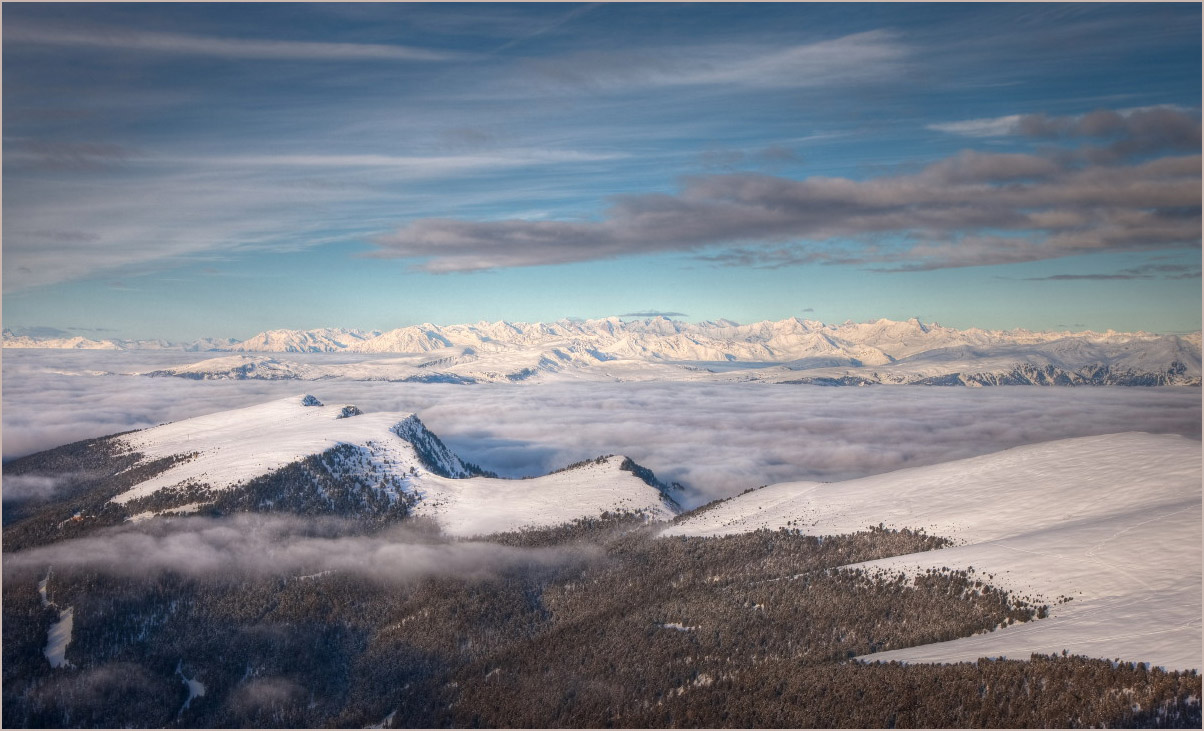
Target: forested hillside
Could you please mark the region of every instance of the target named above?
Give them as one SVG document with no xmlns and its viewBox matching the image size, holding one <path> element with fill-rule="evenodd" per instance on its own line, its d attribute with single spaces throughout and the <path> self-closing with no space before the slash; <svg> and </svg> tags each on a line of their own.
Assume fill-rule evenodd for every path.
<svg viewBox="0 0 1204 731">
<path fill-rule="evenodd" d="M 554 529 L 494 535 L 494 552 L 517 551 L 518 560 L 487 571 L 432 570 L 402 579 L 353 571 L 224 570 L 214 575 L 182 564 L 131 576 L 84 565 L 59 569 L 8 560 L 4 580 L 4 725 L 9 726 L 362 726 L 386 722 L 395 726 L 645 727 L 650 726 L 1199 726 L 1200 676 L 1072 657 L 940 666 L 865 665 L 849 658 L 880 650 L 956 637 L 1038 617 L 1045 610 L 995 590 L 971 572 L 937 571 L 911 581 L 836 568 L 853 562 L 941 547 L 943 540 L 910 531 L 881 530 L 821 539 L 782 529 L 717 538 L 658 538 L 641 517 L 616 515 Z M 63 666 L 52 670 L 43 651 L 57 608 L 73 607 L 74 628 Z M 323 537 L 335 540 L 367 535 L 361 522 L 325 525 Z M 430 527 L 407 534 L 413 545 L 445 543 Z"/>
</svg>

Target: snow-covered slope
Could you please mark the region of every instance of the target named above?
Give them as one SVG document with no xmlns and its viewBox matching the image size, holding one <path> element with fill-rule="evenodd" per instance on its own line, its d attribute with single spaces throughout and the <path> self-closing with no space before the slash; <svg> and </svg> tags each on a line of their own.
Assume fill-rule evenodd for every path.
<svg viewBox="0 0 1204 731">
<path fill-rule="evenodd" d="M 324 328 L 313 330 L 275 330 L 267 331 L 229 347 L 229 350 L 253 352 L 331 352 L 347 350 L 364 341 L 379 336 L 378 332 L 367 333 L 359 330 L 336 328 Z"/>
<path fill-rule="evenodd" d="M 270 357 L 258 356 L 234 355 L 206 359 L 195 363 L 140 373 L 136 375 L 157 376 L 174 376 L 202 380 L 243 380 L 248 379 L 271 380 L 310 380 L 327 377 L 327 371 L 321 367 L 285 361 Z"/>
<path fill-rule="evenodd" d="M 482 535 L 522 527 L 547 527 L 569 522 L 579 517 L 596 516 L 606 511 L 641 512 L 655 520 L 669 520 L 676 514 L 675 506 L 661 493 L 624 467 L 625 458 L 611 456 L 544 476 L 522 480 L 506 480 L 478 477 L 463 479 L 432 477 L 422 480 L 415 486 L 423 500 L 417 505 L 416 514 L 433 516 L 447 533 L 458 536 Z"/>
<path fill-rule="evenodd" d="M 162 339 L 144 340 L 110 339 L 95 339 L 67 334 L 42 336 L 20 335 L 9 329 L 3 329 L 2 336 L 4 348 L 13 348 L 91 350 L 176 350 L 189 352 L 227 350 L 238 343 L 237 339 L 223 338 L 206 338 L 185 342 L 170 342 Z"/>
<path fill-rule="evenodd" d="M 115 502 L 125 504 L 167 488 L 191 484 L 206 485 L 209 491 L 221 492 L 342 444 L 359 447 L 362 461 L 358 467 L 377 476 L 395 478 L 403 491 L 418 498 L 414 513 L 433 517 L 448 534 L 462 536 L 554 525 L 611 511 L 641 511 L 653 519 L 667 519 L 676 514 L 676 505 L 653 485 L 642 479 L 622 457 L 611 457 L 545 476 L 520 481 L 470 476 L 481 472 L 458 458 L 411 413 L 362 413 L 346 404 L 324 405 L 311 396 L 295 396 L 241 409 L 212 414 L 139 431 L 119 437 L 126 446 L 150 459 L 187 454 L 188 459 L 116 496 Z"/>
<path fill-rule="evenodd" d="M 707 372 L 684 365 L 610 356 L 579 342 L 569 341 L 545 348 L 511 348 L 482 345 L 476 349 L 469 347 L 450 347 L 418 354 L 394 355 L 377 360 L 343 363 L 298 362 L 287 357 L 263 354 L 226 356 L 130 374 L 157 377 L 169 376 L 201 380 L 299 380 L 310 381 L 334 378 L 363 381 L 426 382 L 469 384 L 535 382 L 550 380 L 581 379 L 598 381 L 695 380 L 708 377 Z"/>
<path fill-rule="evenodd" d="M 888 527 L 920 529 L 955 540 L 957 547 L 862 564 L 872 570 L 919 572 L 931 568 L 973 568 L 996 584 L 1051 605 L 1050 617 L 961 640 L 873 655 L 873 659 L 949 662 L 999 655 L 1026 660 L 1031 653 L 1074 653 L 1152 663 L 1170 668 L 1199 668 L 1201 655 L 1201 450 L 1199 442 L 1176 436 L 1129 433 L 1064 440 L 1020 447 L 995 454 L 838 483 L 782 483 L 720 502 L 666 530 L 664 535 L 713 535 L 789 526 L 817 536 L 858 531 L 882 523 Z"/>
<path fill-rule="evenodd" d="M 782 382 L 826 382 L 981 386 L 994 385 L 1199 385 L 1201 372 L 1200 345 L 1187 337 L 1138 335 L 1122 337 L 1106 336 L 1063 336 L 1037 342 L 1004 342 L 996 338 L 986 345 L 959 344 L 922 351 L 881 366 L 841 367 L 812 366 L 800 368 L 793 364 L 759 373 L 763 380 Z M 803 373 L 788 373 L 786 369 L 807 371 Z"/>
</svg>

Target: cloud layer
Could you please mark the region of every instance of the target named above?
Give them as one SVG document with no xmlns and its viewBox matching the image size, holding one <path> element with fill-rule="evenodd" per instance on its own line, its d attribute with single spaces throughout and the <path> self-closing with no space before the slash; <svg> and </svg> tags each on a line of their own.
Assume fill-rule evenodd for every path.
<svg viewBox="0 0 1204 731">
<path fill-rule="evenodd" d="M 997 118 L 970 120 L 929 125 L 930 129 L 972 137 L 997 137 L 1016 136 L 1047 140 L 1088 140 L 1108 143 L 1103 147 L 1088 147 L 1082 153 L 1089 159 L 1099 162 L 1110 162 L 1135 155 L 1170 151 L 1183 152 L 1199 151 L 1201 143 L 1201 130 L 1199 121 L 1181 109 L 1166 107 L 1153 107 L 1133 110 L 1101 110 L 1078 116 L 1052 116 L 1044 114 L 1010 115 Z"/>
<path fill-rule="evenodd" d="M 9 571 L 82 568 L 124 576 L 143 576 L 165 572 L 175 572 L 195 576 L 276 575 L 308 576 L 326 571 L 349 573 L 384 582 L 404 582 L 432 575 L 478 577 L 532 565 L 550 565 L 588 560 L 595 554 L 588 550 L 522 549 L 477 542 L 436 543 L 400 528 L 374 535 L 346 535 L 348 527 L 337 521 L 248 514 L 222 519 L 193 518 L 150 521 L 4 556 L 4 569 Z"/>
<path fill-rule="evenodd" d="M 614 196 L 600 221 L 418 219 L 391 234 L 377 238 L 378 256 L 419 259 L 419 268 L 435 273 L 566 263 L 652 253 L 693 252 L 730 247 L 705 257 L 721 264 L 772 266 L 813 262 L 869 265 L 894 271 L 1015 263 L 1090 253 L 1194 247 L 1200 244 L 1200 122 L 1182 111 L 1160 108 L 1126 114 L 1104 111 L 1073 119 L 1033 116 L 974 122 L 978 129 L 1013 130 L 1031 136 L 1107 139 L 1108 145 L 1018 153 L 993 153 L 968 150 L 924 166 L 920 171 L 857 180 L 834 177 L 789 178 L 747 173 L 691 177 L 676 194 L 655 193 Z M 1169 151 L 1190 154 L 1144 157 Z"/>
<path fill-rule="evenodd" d="M 414 412 L 460 456 L 510 478 L 541 474 L 579 460 L 609 453 L 624 454 L 654 470 L 661 479 L 681 481 L 693 490 L 687 501 L 696 504 L 763 484 L 791 480 L 840 480 L 989 453 L 1014 446 L 1064 438 L 1129 431 L 1144 431 L 1200 437 L 1201 395 L 1198 389 L 1000 387 L 991 389 L 888 387 L 859 389 L 757 384 L 691 384 L 653 383 L 471 386 L 331 381 L 308 385 L 326 403 L 354 403 L 364 410 Z M 62 372 L 147 370 L 185 361 L 187 354 L 9 351 L 4 357 L 4 453 L 5 459 L 72 441 L 239 407 L 301 392 L 299 383 L 258 381 L 191 381 L 186 379 L 67 375 Z"/>
</svg>

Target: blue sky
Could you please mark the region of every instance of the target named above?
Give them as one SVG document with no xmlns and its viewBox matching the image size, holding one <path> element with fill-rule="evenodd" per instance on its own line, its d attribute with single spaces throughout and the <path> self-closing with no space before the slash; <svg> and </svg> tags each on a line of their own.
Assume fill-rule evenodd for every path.
<svg viewBox="0 0 1204 731">
<path fill-rule="evenodd" d="M 1200 329 L 1200 5 L 495 4 L 7 4 L 3 6 L 3 325 L 14 329 L 51 328 L 97 337 L 247 337 L 263 329 L 335 326 L 384 329 L 424 322 L 538 320 L 672 311 L 694 321 L 724 317 L 742 322 L 800 316 L 830 321 L 917 317 L 957 327 L 1186 331 Z"/>
</svg>

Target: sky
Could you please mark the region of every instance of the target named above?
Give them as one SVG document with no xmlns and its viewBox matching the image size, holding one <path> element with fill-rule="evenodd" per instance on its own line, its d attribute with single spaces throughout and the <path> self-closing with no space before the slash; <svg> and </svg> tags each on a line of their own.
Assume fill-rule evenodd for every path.
<svg viewBox="0 0 1204 731">
<path fill-rule="evenodd" d="M 423 322 L 532 321 L 671 313 L 691 321 L 726 318 L 741 322 L 803 317 L 830 322 L 917 318 L 957 327 L 1189 332 L 1201 329 L 1200 5 L 1196 4 L 115 4 L 5 3 L 3 7 L 3 325 L 16 331 L 124 338 L 248 337 L 271 328 L 347 327 L 384 330 Z"/>
</svg>

